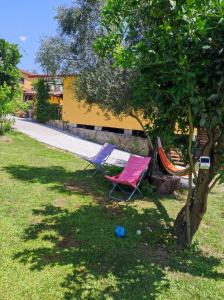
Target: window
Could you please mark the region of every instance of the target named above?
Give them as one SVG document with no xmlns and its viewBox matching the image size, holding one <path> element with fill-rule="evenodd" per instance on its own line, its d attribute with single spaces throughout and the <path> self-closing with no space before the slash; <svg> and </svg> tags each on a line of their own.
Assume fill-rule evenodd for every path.
<svg viewBox="0 0 224 300">
<path fill-rule="evenodd" d="M 91 125 L 87 125 L 77 124 L 77 128 L 81 128 L 85 129 L 94 130 L 95 128 L 95 127 Z"/>
<path fill-rule="evenodd" d="M 137 130 L 133 130 L 132 132 L 132 136 L 140 137 L 145 138 L 146 138 L 146 136 L 144 132 L 145 131 Z"/>
<path fill-rule="evenodd" d="M 116 128 L 106 127 L 102 127 L 102 131 L 106 131 L 120 134 L 124 134 L 124 129 Z"/>
</svg>

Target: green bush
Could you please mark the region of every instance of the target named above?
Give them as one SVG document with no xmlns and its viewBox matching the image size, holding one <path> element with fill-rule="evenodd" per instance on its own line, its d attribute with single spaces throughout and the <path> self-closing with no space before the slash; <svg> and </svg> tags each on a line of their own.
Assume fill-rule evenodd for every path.
<svg viewBox="0 0 224 300">
<path fill-rule="evenodd" d="M 49 114 L 50 120 L 60 120 L 62 119 L 61 106 L 58 104 L 49 104 L 48 110 L 49 108 Z"/>
<path fill-rule="evenodd" d="M 22 92 L 20 84 L 20 72 L 17 66 L 20 60 L 21 55 L 20 54 L 17 45 L 9 43 L 3 39 L 0 39 L 0 134 L 4 134 L 7 131 L 11 129 L 11 121 L 6 117 L 9 115 L 14 113 L 18 108 L 21 103 L 21 92 Z"/>
<path fill-rule="evenodd" d="M 0 125 L 0 135 L 4 135 L 4 134 L 12 129 L 12 124 L 13 126 L 14 121 L 10 119 L 3 118 L 2 120 L 1 118 Z"/>
<path fill-rule="evenodd" d="M 35 107 L 37 121 L 44 123 L 50 120 L 62 119 L 61 118 L 61 109 L 60 105 L 56 104 L 50 104 L 49 101 L 50 96 L 49 95 L 49 86 L 47 81 L 43 79 L 39 79 L 35 84 L 34 87 L 37 93 L 36 98 L 36 109 Z"/>
</svg>

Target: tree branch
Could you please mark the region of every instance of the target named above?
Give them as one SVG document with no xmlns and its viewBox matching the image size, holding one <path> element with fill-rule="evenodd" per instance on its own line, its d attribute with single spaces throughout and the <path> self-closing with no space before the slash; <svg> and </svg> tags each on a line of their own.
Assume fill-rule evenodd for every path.
<svg viewBox="0 0 224 300">
<path fill-rule="evenodd" d="M 224 176 L 223 174 L 220 174 L 219 176 L 215 178 L 213 182 L 210 184 L 209 188 L 209 192 L 211 192 L 211 191 L 215 186 L 220 179 Z"/>
<path fill-rule="evenodd" d="M 150 137 L 145 129 L 145 128 L 140 118 L 132 112 L 130 114 L 131 117 L 135 118 L 142 128 L 147 138 L 148 144 L 150 150 L 154 151 L 154 148 Z"/>
<path fill-rule="evenodd" d="M 189 127 L 189 144 L 188 151 L 189 159 L 190 169 L 191 171 L 194 175 L 195 180 L 197 180 L 197 175 L 194 164 L 192 156 L 192 140 L 194 132 L 194 128 L 192 118 L 192 114 L 190 106 L 188 110 Z"/>
<path fill-rule="evenodd" d="M 188 146 L 189 164 L 190 164 L 189 171 L 189 184 L 188 195 L 186 203 L 186 245 L 189 246 L 190 246 L 191 242 L 191 232 L 190 213 L 190 207 L 192 196 L 193 187 L 192 186 L 193 173 L 194 171 L 196 175 L 196 170 L 195 172 L 192 156 L 192 139 L 194 131 L 194 129 L 192 119 L 192 114 L 190 106 L 188 110 L 189 126 L 189 142 Z"/>
</svg>

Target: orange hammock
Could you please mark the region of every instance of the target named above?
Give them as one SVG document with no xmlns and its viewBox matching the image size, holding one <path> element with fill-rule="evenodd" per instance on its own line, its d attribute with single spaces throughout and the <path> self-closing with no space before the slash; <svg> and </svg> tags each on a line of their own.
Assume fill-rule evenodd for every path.
<svg viewBox="0 0 224 300">
<path fill-rule="evenodd" d="M 163 165 L 167 172 L 173 175 L 180 176 L 184 176 L 188 175 L 189 171 L 189 167 L 182 169 L 177 167 L 170 161 L 165 153 L 165 152 L 161 144 L 161 141 L 159 137 L 158 140 L 158 151 L 161 162 Z"/>
<path fill-rule="evenodd" d="M 189 167 L 184 168 L 182 169 L 177 167 L 170 161 L 165 153 L 165 152 L 161 144 L 161 141 L 159 137 L 158 138 L 158 151 L 160 159 L 163 165 L 167 172 L 173 175 L 180 176 L 187 176 L 189 173 Z M 224 166 L 223 166 L 219 169 L 222 171 L 224 171 Z"/>
</svg>

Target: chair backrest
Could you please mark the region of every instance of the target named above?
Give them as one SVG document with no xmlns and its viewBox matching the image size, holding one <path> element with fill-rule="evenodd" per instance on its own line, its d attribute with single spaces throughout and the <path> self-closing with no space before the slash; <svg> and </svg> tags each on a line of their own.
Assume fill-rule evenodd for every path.
<svg viewBox="0 0 224 300">
<path fill-rule="evenodd" d="M 115 146 L 111 144 L 105 143 L 101 148 L 99 152 L 93 157 L 92 161 L 97 164 L 100 164 L 106 160 L 112 152 Z"/>
<path fill-rule="evenodd" d="M 151 157 L 139 157 L 131 155 L 124 169 L 119 176 L 119 180 L 125 181 L 131 183 L 137 183 L 141 176 L 143 172 L 147 170 Z"/>
</svg>

